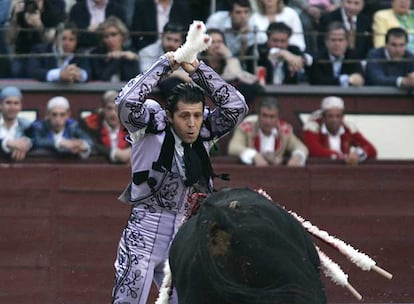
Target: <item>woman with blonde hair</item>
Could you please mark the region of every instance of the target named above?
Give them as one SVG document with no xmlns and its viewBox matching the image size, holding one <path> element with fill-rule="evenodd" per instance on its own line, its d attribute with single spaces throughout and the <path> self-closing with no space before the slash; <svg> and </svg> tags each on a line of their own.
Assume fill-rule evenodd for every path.
<svg viewBox="0 0 414 304">
<path fill-rule="evenodd" d="M 98 31 L 102 37 L 101 45 L 91 51 L 92 80 L 98 80 L 115 82 L 126 81 L 138 74 L 138 55 L 124 45 L 128 38 L 129 32 L 125 24 L 121 20 L 116 17 L 111 16 L 106 19 L 99 27 Z"/>
<path fill-rule="evenodd" d="M 251 18 L 255 27 L 257 31 L 265 32 L 271 22 L 283 22 L 288 25 L 292 28 L 293 33 L 289 40 L 289 44 L 295 45 L 299 47 L 303 52 L 306 46 L 303 31 L 303 27 L 301 22 L 299 16 L 296 11 L 289 7 L 284 5 L 283 0 L 257 0 L 257 5 L 258 11 L 252 14 Z"/>
</svg>

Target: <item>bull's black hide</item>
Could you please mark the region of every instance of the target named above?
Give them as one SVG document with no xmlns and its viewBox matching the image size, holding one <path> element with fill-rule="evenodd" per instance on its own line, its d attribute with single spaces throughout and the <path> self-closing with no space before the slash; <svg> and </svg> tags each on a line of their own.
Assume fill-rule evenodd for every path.
<svg viewBox="0 0 414 304">
<path fill-rule="evenodd" d="M 276 303 L 297 304 L 326 303 L 325 291 L 319 275 L 319 259 L 313 243 L 301 224 L 281 207 L 254 191 L 247 189 L 227 189 L 212 194 L 203 203 L 197 214 L 191 217 L 180 229 L 172 244 L 169 257 L 174 287 L 177 291 L 180 304 L 237 304 Z"/>
</svg>

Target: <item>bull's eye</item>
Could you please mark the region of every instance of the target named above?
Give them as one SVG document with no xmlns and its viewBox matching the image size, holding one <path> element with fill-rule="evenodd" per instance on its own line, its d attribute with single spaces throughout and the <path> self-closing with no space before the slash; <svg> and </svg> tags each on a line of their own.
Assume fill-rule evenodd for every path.
<svg viewBox="0 0 414 304">
<path fill-rule="evenodd" d="M 231 201 L 229 204 L 229 208 L 235 209 L 240 207 L 240 202 L 238 201 Z"/>
</svg>

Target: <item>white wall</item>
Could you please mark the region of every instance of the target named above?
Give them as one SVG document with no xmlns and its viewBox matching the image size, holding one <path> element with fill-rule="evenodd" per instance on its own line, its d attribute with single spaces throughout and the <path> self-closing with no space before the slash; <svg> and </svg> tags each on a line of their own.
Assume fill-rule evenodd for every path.
<svg viewBox="0 0 414 304">
<path fill-rule="evenodd" d="M 376 115 L 346 114 L 345 119 L 356 124 L 358 128 L 365 137 L 374 144 L 377 149 L 378 155 L 378 159 L 414 159 L 414 115 L 377 114 Z M 303 113 L 299 115 L 303 123 L 308 120 L 309 114 L 307 113 Z"/>
</svg>

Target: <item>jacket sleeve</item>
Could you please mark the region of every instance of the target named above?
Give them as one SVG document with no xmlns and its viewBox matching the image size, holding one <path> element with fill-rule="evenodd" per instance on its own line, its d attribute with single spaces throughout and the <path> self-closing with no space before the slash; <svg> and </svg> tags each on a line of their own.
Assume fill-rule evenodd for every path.
<svg viewBox="0 0 414 304">
<path fill-rule="evenodd" d="M 312 85 L 340 85 L 339 78 L 333 76 L 333 74 L 331 64 L 330 62 L 319 62 L 324 59 L 323 58 L 319 59 L 315 59 L 310 69 L 310 78 L 309 80 Z"/>
<path fill-rule="evenodd" d="M 231 138 L 228 147 L 228 154 L 231 156 L 241 157 L 240 156 L 244 150 L 249 149 L 248 145 L 248 141 L 247 134 L 239 125 L 235 130 L 232 137 Z"/>
<path fill-rule="evenodd" d="M 373 27 L 373 43 L 375 48 L 381 47 L 385 45 L 385 35 L 387 31 L 388 22 L 387 19 L 387 14 L 383 11 L 379 11 L 374 15 L 372 29 Z"/>
<path fill-rule="evenodd" d="M 93 144 L 94 144 L 92 139 L 89 135 L 85 130 L 81 128 L 80 124 L 77 122 L 76 122 L 70 127 L 72 128 L 73 138 L 75 138 L 80 139 L 84 141 L 92 148 Z"/>
<path fill-rule="evenodd" d="M 353 143 L 356 147 L 360 147 L 361 148 L 365 151 L 367 158 L 371 159 L 375 159 L 377 155 L 377 152 L 375 147 L 359 132 L 355 132 L 354 134 L 353 132 Z"/>
<path fill-rule="evenodd" d="M 210 67 L 203 62 L 201 62 L 197 69 L 190 75 L 193 81 L 205 90 L 205 91 L 215 105 L 215 109 L 208 115 L 207 120 L 208 129 L 211 133 L 209 137 L 212 139 L 216 139 L 223 136 L 232 130 L 241 122 L 248 112 L 248 107 L 242 94 L 231 85 L 224 80 Z"/>
<path fill-rule="evenodd" d="M 393 75 L 386 75 L 385 70 L 385 65 L 388 63 L 379 61 L 378 59 L 385 59 L 385 57 L 379 57 L 378 50 L 374 50 L 369 53 L 367 59 L 366 72 L 367 85 L 378 85 L 393 86 L 397 86 L 397 76 Z"/>
<path fill-rule="evenodd" d="M 28 136 L 32 139 L 33 145 L 33 149 L 48 149 L 53 151 L 57 151 L 55 145 L 55 143 L 53 137 L 49 133 L 45 125 L 47 123 L 44 121 L 35 121 L 31 126 L 27 132 L 28 132 Z"/>
<path fill-rule="evenodd" d="M 42 58 L 37 56 L 39 53 L 48 52 L 46 49 L 43 49 L 35 47 L 34 48 L 31 53 L 35 55 L 29 57 L 28 62 L 28 74 L 30 78 L 33 78 L 43 82 L 46 81 L 46 76 L 49 69 L 47 68 L 43 62 Z"/>
<path fill-rule="evenodd" d="M 115 100 L 119 117 L 122 124 L 126 127 L 130 134 L 137 132 L 146 128 L 151 119 L 151 115 L 158 117 L 157 113 L 161 113 L 161 107 L 154 101 L 144 104 L 148 95 L 158 83 L 160 79 L 167 75 L 171 70 L 168 58 L 162 55 L 148 70 L 132 79 L 122 88 L 118 96 Z M 162 119 L 161 115 L 159 119 Z"/>
<path fill-rule="evenodd" d="M 287 151 L 289 151 L 291 153 L 300 153 L 304 158 L 306 161 L 306 157 L 307 159 L 309 153 L 308 149 L 302 141 L 292 132 L 288 135 L 287 143 L 287 147 L 286 145 Z"/>
</svg>

